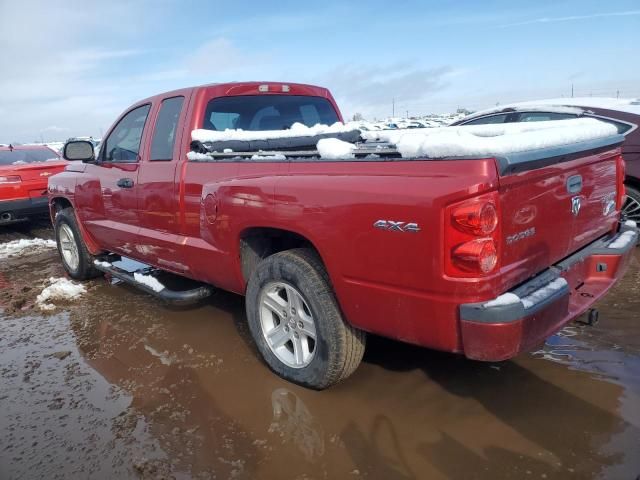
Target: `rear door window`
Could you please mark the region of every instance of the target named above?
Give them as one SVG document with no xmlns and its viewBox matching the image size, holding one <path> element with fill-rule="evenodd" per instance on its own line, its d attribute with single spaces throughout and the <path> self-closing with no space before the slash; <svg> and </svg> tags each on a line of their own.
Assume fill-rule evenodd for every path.
<svg viewBox="0 0 640 480">
<path fill-rule="evenodd" d="M 159 113 L 157 118 L 152 140 L 150 158 L 151 161 L 172 161 L 178 122 L 182 108 L 184 97 L 180 96 L 166 99 L 162 101 Z"/>
<path fill-rule="evenodd" d="M 149 104 L 135 108 L 125 115 L 116 126 L 104 143 L 104 161 L 113 162 L 125 162 L 130 163 L 138 161 L 138 157 L 143 131 L 150 108 Z"/>
</svg>

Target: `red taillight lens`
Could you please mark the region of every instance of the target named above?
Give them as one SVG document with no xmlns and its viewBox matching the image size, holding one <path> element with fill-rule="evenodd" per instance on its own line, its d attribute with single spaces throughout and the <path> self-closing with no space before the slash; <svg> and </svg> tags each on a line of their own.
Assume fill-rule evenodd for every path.
<svg viewBox="0 0 640 480">
<path fill-rule="evenodd" d="M 452 255 L 455 262 L 458 266 L 470 272 L 481 272 L 485 274 L 491 272 L 497 264 L 497 250 L 495 242 L 492 238 L 484 238 L 467 242 L 460 245 L 455 248 Z"/>
<path fill-rule="evenodd" d="M 19 176 L 0 176 L 0 184 L 20 183 L 21 181 L 21 177 Z"/>
<path fill-rule="evenodd" d="M 626 191 L 624 183 L 626 175 L 626 168 L 624 160 L 621 154 L 616 160 L 617 166 L 617 187 L 616 206 L 617 210 L 621 210 L 625 201 Z"/>
<path fill-rule="evenodd" d="M 500 221 L 499 196 L 497 192 L 492 192 L 448 206 L 445 210 L 445 257 L 444 268 L 445 274 L 451 277 L 475 278 L 487 275 L 498 267 L 500 256 Z"/>
<path fill-rule="evenodd" d="M 491 202 L 477 202 L 470 204 L 466 204 L 454 209 L 452 214 L 455 225 L 459 228 L 475 235 L 489 235 L 496 229 L 498 222 L 498 216 L 496 206 Z"/>
</svg>

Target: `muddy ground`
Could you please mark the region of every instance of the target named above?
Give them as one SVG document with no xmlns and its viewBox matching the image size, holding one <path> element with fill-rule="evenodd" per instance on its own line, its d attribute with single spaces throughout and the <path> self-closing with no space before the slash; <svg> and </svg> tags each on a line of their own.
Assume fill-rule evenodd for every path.
<svg viewBox="0 0 640 480">
<path fill-rule="evenodd" d="M 199 307 L 186 309 L 167 308 L 149 296 L 122 285 L 113 285 L 103 279 L 87 283 L 88 291 L 79 301 L 59 305 L 52 313 L 41 313 L 34 304 L 48 277 L 64 275 L 55 250 L 0 261 L 0 478 L 136 478 L 413 479 L 592 478 L 635 479 L 640 473 L 640 251 L 623 282 L 600 303 L 600 324 L 595 327 L 572 325 L 548 340 L 540 350 L 500 364 L 479 363 L 374 337 L 370 339 L 365 360 L 354 377 L 324 393 L 305 390 L 274 377 L 257 358 L 245 326 L 243 299 L 223 292 Z M 30 230 L 7 229 L 0 231 L 0 243 L 19 238 L 53 236 L 45 223 Z"/>
</svg>

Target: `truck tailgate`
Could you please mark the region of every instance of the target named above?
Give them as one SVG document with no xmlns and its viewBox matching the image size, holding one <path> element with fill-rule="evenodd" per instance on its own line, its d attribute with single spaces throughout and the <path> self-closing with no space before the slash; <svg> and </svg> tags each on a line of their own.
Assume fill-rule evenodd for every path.
<svg viewBox="0 0 640 480">
<path fill-rule="evenodd" d="M 605 151 L 587 152 L 570 160 L 531 170 L 501 176 L 499 181 L 503 224 L 502 239 L 502 264 L 505 286 L 512 286 L 545 269 L 615 228 L 618 218 L 616 206 L 618 149 L 614 148 Z"/>
</svg>

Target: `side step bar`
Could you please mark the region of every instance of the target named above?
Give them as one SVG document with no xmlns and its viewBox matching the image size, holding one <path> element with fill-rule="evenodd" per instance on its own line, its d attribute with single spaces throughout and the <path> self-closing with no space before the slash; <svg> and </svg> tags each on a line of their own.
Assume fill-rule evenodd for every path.
<svg viewBox="0 0 640 480">
<path fill-rule="evenodd" d="M 108 261 L 94 260 L 94 267 L 99 270 L 159 298 L 168 303 L 174 305 L 187 305 L 196 303 L 203 299 L 212 295 L 216 289 L 209 285 L 203 285 L 187 290 L 172 290 L 167 288 L 163 285 L 154 277 L 146 273 L 135 272 L 131 273 L 115 266 Z"/>
</svg>

